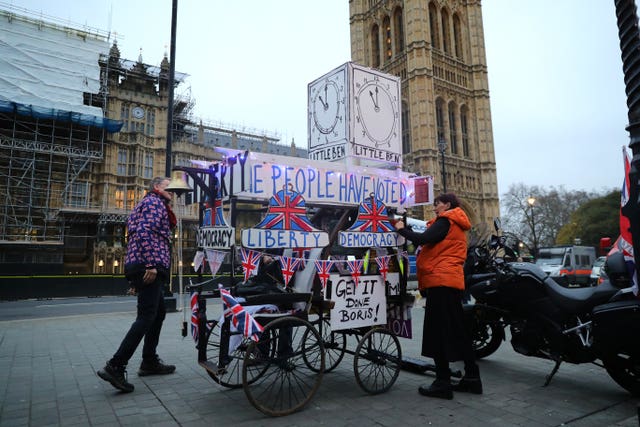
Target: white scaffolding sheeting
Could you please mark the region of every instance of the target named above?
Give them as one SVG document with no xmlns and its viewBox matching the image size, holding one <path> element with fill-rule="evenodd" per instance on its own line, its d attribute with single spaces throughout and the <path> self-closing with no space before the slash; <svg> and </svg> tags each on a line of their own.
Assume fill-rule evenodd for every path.
<svg viewBox="0 0 640 427">
<path fill-rule="evenodd" d="M 108 55 L 109 43 L 105 37 L 80 30 L 45 23 L 37 20 L 16 15 L 9 12 L 0 10 L 0 96 L 0 100 L 14 103 L 74 112 L 103 117 L 103 112 L 101 108 L 84 105 L 83 93 L 98 93 L 100 89 L 100 70 L 98 62 L 100 55 Z"/>
</svg>

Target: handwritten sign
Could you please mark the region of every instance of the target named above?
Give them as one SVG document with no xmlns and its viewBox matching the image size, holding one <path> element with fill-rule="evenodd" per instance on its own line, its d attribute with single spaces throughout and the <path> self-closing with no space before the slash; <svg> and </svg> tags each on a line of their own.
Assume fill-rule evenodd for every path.
<svg viewBox="0 0 640 427">
<path fill-rule="evenodd" d="M 378 248 L 392 246 L 398 247 L 404 243 L 404 238 L 395 232 L 367 232 L 345 231 L 341 231 L 339 234 L 339 245 L 345 247 L 371 247 Z"/>
<path fill-rule="evenodd" d="M 383 325 L 387 324 L 386 299 L 386 288 L 381 276 L 375 275 L 361 276 L 357 287 L 351 276 L 343 276 L 333 273 L 330 277 L 331 283 L 331 294 L 327 297 L 336 303 L 331 312 L 331 330 L 335 331 L 366 326 Z"/>
<path fill-rule="evenodd" d="M 307 203 L 331 205 L 350 206 L 358 205 L 372 195 L 390 207 L 411 207 L 414 199 L 414 184 L 413 175 L 398 169 L 386 169 L 357 166 L 349 167 L 345 164 L 270 154 L 218 148 L 226 158 L 219 162 L 193 161 L 198 165 L 211 171 L 220 184 L 220 197 L 226 201 L 231 195 L 250 200 L 266 200 L 279 191 L 286 188 L 301 194 Z M 432 186 L 433 182 L 429 180 L 428 185 Z"/>
<path fill-rule="evenodd" d="M 329 242 L 328 232 L 316 231 L 311 232 L 305 231 L 268 229 L 250 228 L 242 231 L 242 245 L 247 248 L 298 248 L 321 247 L 328 246 Z"/>
<path fill-rule="evenodd" d="M 235 244 L 235 227 L 200 227 L 196 236 L 197 246 L 206 249 L 228 249 L 231 245 Z"/>
</svg>

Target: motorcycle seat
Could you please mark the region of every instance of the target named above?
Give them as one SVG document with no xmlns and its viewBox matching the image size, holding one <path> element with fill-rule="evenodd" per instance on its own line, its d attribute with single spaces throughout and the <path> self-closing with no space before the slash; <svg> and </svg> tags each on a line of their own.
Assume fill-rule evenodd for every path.
<svg viewBox="0 0 640 427">
<path fill-rule="evenodd" d="M 608 302 L 613 295 L 619 290 L 606 281 L 597 286 L 582 288 L 567 288 L 560 285 L 551 278 L 547 276 L 543 282 L 551 300 L 560 308 L 572 314 L 577 314 L 587 312 L 597 305 Z"/>
</svg>

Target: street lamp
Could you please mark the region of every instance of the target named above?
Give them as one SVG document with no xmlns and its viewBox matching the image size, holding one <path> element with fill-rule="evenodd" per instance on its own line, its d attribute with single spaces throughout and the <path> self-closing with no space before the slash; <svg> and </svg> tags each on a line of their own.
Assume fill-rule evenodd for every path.
<svg viewBox="0 0 640 427">
<path fill-rule="evenodd" d="M 446 176 L 445 165 L 445 158 L 446 144 L 446 140 L 441 136 L 440 136 L 437 143 L 441 156 L 441 160 L 442 164 L 441 168 L 442 178 L 442 183 L 443 193 L 447 192 Z"/>
<path fill-rule="evenodd" d="M 538 245 L 536 234 L 534 211 L 534 205 L 536 201 L 537 200 L 533 197 L 528 197 L 527 201 L 530 207 L 531 223 L 532 228 L 533 244 L 533 249 L 534 253 L 532 255 L 535 257 L 537 253 L 537 249 Z"/>
</svg>

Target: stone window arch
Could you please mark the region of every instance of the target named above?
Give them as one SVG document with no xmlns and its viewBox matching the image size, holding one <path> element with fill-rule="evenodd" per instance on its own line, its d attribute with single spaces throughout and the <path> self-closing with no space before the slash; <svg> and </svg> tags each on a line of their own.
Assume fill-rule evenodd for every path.
<svg viewBox="0 0 640 427">
<path fill-rule="evenodd" d="M 451 44 L 450 33 L 449 14 L 447 10 L 443 8 L 441 11 L 441 17 L 442 39 L 442 48 L 444 53 L 451 54 Z"/>
<path fill-rule="evenodd" d="M 459 151 L 458 148 L 458 136 L 456 127 L 457 123 L 456 116 L 456 111 L 457 109 L 455 104 L 452 100 L 448 106 L 449 137 L 451 154 L 453 155 L 457 155 Z"/>
<path fill-rule="evenodd" d="M 403 12 L 401 7 L 397 7 L 394 12 L 393 16 L 394 22 L 394 33 L 396 54 L 399 55 L 404 51 L 404 33 L 403 16 Z"/>
<path fill-rule="evenodd" d="M 373 24 L 371 31 L 371 63 L 374 68 L 380 67 L 380 50 L 379 31 L 379 27 L 377 24 Z"/>
<path fill-rule="evenodd" d="M 438 22 L 438 13 L 436 7 L 432 1 L 429 5 L 429 16 L 430 28 L 431 44 L 434 49 L 440 49 L 439 27 Z"/>
<path fill-rule="evenodd" d="M 393 42 L 392 38 L 391 23 L 390 17 L 388 15 L 383 18 L 384 43 L 384 62 L 390 61 L 393 55 L 392 42 Z"/>
<path fill-rule="evenodd" d="M 403 154 L 407 154 L 412 151 L 411 144 L 410 118 L 409 107 L 407 101 L 402 101 L 401 119 L 402 133 L 402 142 Z"/>
<path fill-rule="evenodd" d="M 444 113 L 445 103 L 443 99 L 438 97 L 435 101 L 436 113 L 436 118 L 437 142 L 445 140 L 445 120 Z"/>
<path fill-rule="evenodd" d="M 464 158 L 471 158 L 469 139 L 468 120 L 468 107 L 464 104 L 460 109 L 460 125 L 462 146 L 462 150 Z"/>
<path fill-rule="evenodd" d="M 453 31 L 454 53 L 456 58 L 463 60 L 464 58 L 463 52 L 464 50 L 462 44 L 462 27 L 460 18 L 458 14 L 454 12 L 453 19 Z"/>
</svg>

